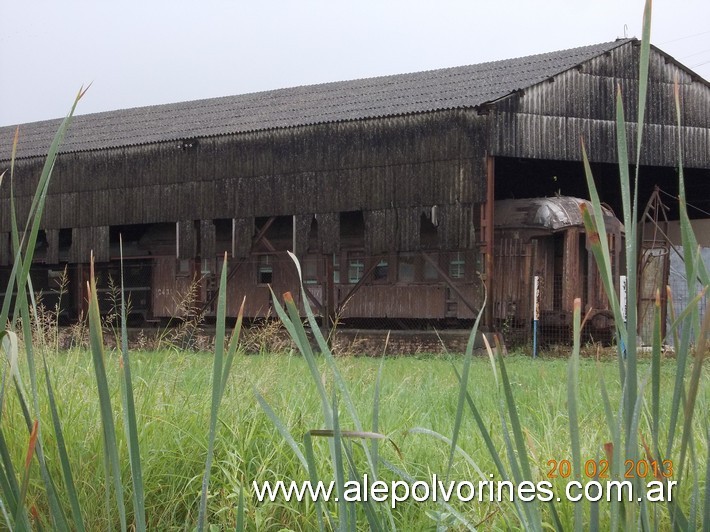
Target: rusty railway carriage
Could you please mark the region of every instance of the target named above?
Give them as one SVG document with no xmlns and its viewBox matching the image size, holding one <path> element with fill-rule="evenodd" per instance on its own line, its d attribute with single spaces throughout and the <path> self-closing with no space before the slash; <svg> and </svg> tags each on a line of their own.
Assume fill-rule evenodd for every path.
<svg viewBox="0 0 710 532">
<path fill-rule="evenodd" d="M 64 140 L 49 189 L 32 273 L 34 286 L 43 288 L 48 304 L 57 299 L 54 282 L 67 268 L 69 284 L 64 296 L 66 316 L 78 316 L 85 305 L 84 285 L 90 253 L 94 253 L 106 313 L 110 308 L 111 280 L 115 281 L 119 236 L 123 238 L 133 319 L 157 320 L 181 313 L 179 301 L 196 276 L 201 279 L 194 303 L 212 313 L 222 254 L 228 253 L 229 315 L 234 316 L 244 294 L 248 318 L 269 315 L 272 286 L 277 296 L 296 287 L 295 269 L 285 251 L 293 251 L 301 259 L 308 299 L 321 315 L 346 319 L 347 323 L 380 327 L 462 324 L 472 319 L 482 303 L 484 284 L 494 299 L 484 312 L 487 326 L 529 321 L 526 278 L 514 289 L 508 271 L 531 253 L 528 272 L 544 268 L 553 287 L 560 274 L 565 283 L 546 292 L 553 317 L 568 312 L 572 295 L 581 295 L 594 307 L 593 277 L 577 224 L 562 232 L 541 227 L 508 228 L 502 200 L 525 197 L 586 196 L 579 139 L 583 136 L 601 196 L 618 213 L 614 94 L 620 86 L 626 116 L 635 116 L 639 46 L 632 38 L 607 43 L 491 63 L 77 116 Z M 645 149 L 641 154 L 640 201 L 649 196 L 655 185 L 675 194 L 678 141 L 681 135 L 688 193 L 704 211 L 710 211 L 710 84 L 663 52 L 652 46 Z M 46 153 L 59 120 L 21 125 L 14 181 L 18 219 L 26 218 Z M 7 179 L 0 190 L 0 281 L 6 280 L 12 258 L 10 247 L 9 184 Z M 0 127 L 0 170 L 8 167 L 15 127 Z M 673 79 L 680 83 L 683 127 L 675 125 Z M 518 255 L 504 260 L 505 245 L 519 246 Z M 576 257 L 578 269 L 572 278 L 566 257 Z M 510 231 L 527 235 L 515 245 Z M 628 137 L 634 143 L 635 126 L 628 124 Z"/>
<path fill-rule="evenodd" d="M 495 325 L 500 330 L 506 331 L 510 337 L 524 337 L 529 335 L 533 301 L 533 278 L 538 275 L 541 284 L 539 301 L 541 336 L 543 342 L 556 343 L 570 338 L 574 297 L 581 297 L 583 309 L 587 318 L 587 332 L 592 338 L 609 342 L 614 332 L 613 316 L 602 285 L 601 276 L 589 247 L 581 213 L 581 206 L 586 203 L 591 212 L 591 204 L 577 197 L 556 197 L 496 201 L 495 252 L 495 269 L 498 281 L 494 283 L 492 298 Z M 618 284 L 618 275 L 625 270 L 622 260 L 624 256 L 624 226 L 608 207 L 603 207 L 604 224 L 606 228 L 613 274 Z"/>
</svg>

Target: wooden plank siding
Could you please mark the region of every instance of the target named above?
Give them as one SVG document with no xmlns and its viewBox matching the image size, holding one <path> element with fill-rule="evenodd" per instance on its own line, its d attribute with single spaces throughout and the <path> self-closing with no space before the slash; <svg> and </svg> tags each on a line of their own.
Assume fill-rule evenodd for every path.
<svg viewBox="0 0 710 532">
<path fill-rule="evenodd" d="M 59 155 L 48 197 L 42 228 L 53 229 L 226 219 L 249 219 L 255 217 L 291 215 L 322 218 L 330 223 L 338 212 L 363 211 L 373 232 L 368 237 L 368 249 L 382 251 L 399 242 L 405 250 L 418 248 L 420 209 L 441 206 L 442 218 L 440 229 L 443 248 L 457 247 L 460 235 L 464 248 L 473 247 L 472 209 L 483 200 L 485 183 L 480 153 L 485 143 L 484 131 L 485 119 L 470 111 L 453 110 L 433 113 L 310 126 L 201 139 Z M 18 161 L 17 203 L 20 214 L 26 214 L 40 166 L 39 160 Z M 337 235 L 323 227 L 322 249 L 337 250 Z M 181 257 L 200 253 L 196 245 L 181 246 Z M 9 230 L 9 218 L 2 216 L 0 230 Z M 310 224 L 299 224 L 299 231 L 310 231 Z M 303 243 L 308 234 L 297 236 Z M 246 236 L 241 226 L 241 241 Z"/>
<path fill-rule="evenodd" d="M 92 250 L 100 263 L 115 254 L 118 232 L 129 229 L 134 256 L 152 262 L 152 317 L 178 316 L 180 296 L 199 279 L 198 303 L 208 309 L 224 251 L 229 254 L 228 314 L 234 317 L 245 295 L 247 318 L 272 315 L 271 288 L 278 297 L 289 290 L 302 308 L 295 267 L 285 252 L 292 249 L 309 267 L 307 285 L 316 303 L 331 312 L 340 307 L 345 318 L 471 320 L 482 300 L 481 271 L 491 291 L 491 322 L 529 323 L 532 276 L 543 277 L 543 311 L 559 315 L 570 314 L 573 297 L 581 295 L 587 305 L 605 309 L 597 273 L 587 251 L 581 226 L 562 233 L 495 231 L 494 199 L 551 195 L 562 188 L 554 169 L 582 160 L 581 137 L 592 163 L 616 163 L 615 97 L 620 86 L 630 152 L 635 157 L 635 114 L 638 96 L 638 46 L 630 41 L 576 62 L 569 58 L 548 78 L 545 55 L 530 70 L 544 70 L 544 76 L 521 78 L 518 85 L 503 83 L 504 91 L 471 104 L 473 92 L 529 71 L 518 60 L 490 73 L 484 64 L 479 73 L 447 69 L 415 86 L 414 78 L 352 82 L 360 103 L 352 108 L 349 84 L 297 89 L 277 117 L 275 102 L 290 91 L 248 96 L 231 110 L 220 103 L 191 102 L 181 124 L 172 123 L 173 105 L 144 118 L 146 123 L 126 109 L 126 122 L 115 121 L 117 147 L 95 147 L 85 138 L 79 149 L 58 155 L 41 225 L 47 246 L 37 258 L 49 264 L 86 263 Z M 710 86 L 658 50 L 652 49 L 642 164 L 673 169 L 677 166 L 679 134 L 684 165 L 704 178 L 710 165 Z M 36 150 L 16 162 L 14 184 L 18 221 L 26 220 L 44 162 Z M 0 265 L 10 262 L 8 186 L 0 188 Z M 675 79 L 680 85 L 683 127 L 677 127 L 673 99 Z M 380 271 L 378 279 L 349 276 L 350 260 L 356 273 Z M 232 130 L 219 127 L 235 118 L 228 113 L 244 113 Z M 695 178 L 695 189 L 707 193 L 707 185 Z M 165 140 L 176 132 L 190 132 L 188 137 Z M 166 136 L 143 137 L 152 128 Z M 406 106 L 413 102 L 426 105 L 416 110 Z M 383 101 L 389 102 L 385 112 L 376 111 Z M 84 266 L 74 276 L 82 282 Z M 465 262 L 465 275 L 455 269 Z"/>
<path fill-rule="evenodd" d="M 620 88 L 627 124 L 626 129 L 632 163 L 635 158 L 636 118 L 638 99 L 638 48 L 634 46 L 630 55 L 625 47 L 619 48 L 497 102 L 491 114 L 490 150 L 493 155 L 526 158 L 561 160 L 581 160 L 580 138 L 583 138 L 591 162 L 613 163 L 617 162 L 616 145 L 615 103 L 617 88 Z M 671 167 L 677 165 L 678 132 L 674 96 L 674 79 L 679 81 L 682 112 L 683 161 L 687 167 L 708 168 L 708 125 L 710 121 L 710 89 L 658 52 L 652 51 L 641 164 Z"/>
</svg>

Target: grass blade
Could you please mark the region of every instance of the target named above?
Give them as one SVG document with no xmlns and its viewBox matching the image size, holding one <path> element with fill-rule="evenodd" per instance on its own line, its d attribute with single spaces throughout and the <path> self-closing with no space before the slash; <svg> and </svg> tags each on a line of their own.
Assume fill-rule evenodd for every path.
<svg viewBox="0 0 710 532">
<path fill-rule="evenodd" d="M 698 394 L 704 361 L 708 354 L 708 342 L 710 339 L 710 312 L 706 312 L 702 328 L 699 334 L 698 342 L 696 343 L 697 349 L 693 364 L 685 407 L 683 433 L 681 439 L 681 443 L 680 458 L 677 465 L 679 473 L 677 479 L 679 483 L 681 482 L 685 465 L 686 454 L 692 438 L 693 432 L 692 422 L 697 398 Z"/>
<path fill-rule="evenodd" d="M 227 275 L 227 256 L 225 252 L 221 273 L 217 302 L 217 311 L 215 341 L 215 349 L 212 379 L 212 395 L 206 464 L 203 477 L 197 527 L 198 532 L 204 530 L 207 508 L 207 495 L 212 465 L 219 407 L 223 394 L 221 387 L 226 378 L 223 373 L 225 332 Z"/>
<path fill-rule="evenodd" d="M 31 529 L 24 507 L 19 503 L 20 499 L 20 485 L 18 484 L 15 470 L 3 431 L 0 428 L 0 458 L 2 462 L 2 471 L 3 475 L 0 478 L 2 482 L 3 496 L 4 500 L 8 503 L 10 511 L 15 516 L 15 525 L 24 527 L 27 531 Z M 21 517 L 18 525 L 17 515 Z"/>
<path fill-rule="evenodd" d="M 316 387 L 320 397 L 322 410 L 326 422 L 326 426 L 332 427 L 332 412 L 331 407 L 326 390 L 321 380 L 320 373 L 314 357 L 312 349 L 308 340 L 290 291 L 284 294 L 284 302 L 288 311 L 284 310 L 272 290 L 272 296 L 274 309 L 305 359 L 309 368 L 311 374 L 312 380 Z"/>
<path fill-rule="evenodd" d="M 42 213 L 54 164 L 65 133 L 71 122 L 74 111 L 79 100 L 85 94 L 82 89 L 76 98 L 68 116 L 62 123 L 51 144 L 39 179 L 24 228 L 22 242 L 19 238 L 13 194 L 15 158 L 19 134 L 17 129 L 13 145 L 10 168 L 11 177 L 10 200 L 10 215 L 12 240 L 15 257 L 6 293 L 12 293 L 13 284 L 17 287 L 13 316 L 13 323 L 19 314 L 22 319 L 35 415 L 39 428 L 41 426 L 36 375 L 31 335 L 31 325 L 26 290 L 32 288 L 29 279 L 29 272 L 35 248 Z M 41 474 L 52 517 L 53 527 L 62 530 L 68 529 L 66 518 L 58 501 L 55 487 L 45 461 L 41 433 L 38 428 L 36 452 Z M 5 330 L 13 297 L 5 297 L 0 312 L 0 331 Z M 21 403 L 25 402 L 16 381 Z M 27 420 L 26 404 L 22 404 L 23 412 Z M 26 255 L 23 260 L 22 249 L 26 249 Z"/>
<path fill-rule="evenodd" d="M 406 431 L 410 434 L 421 434 L 430 436 L 439 440 L 447 444 L 451 448 L 453 443 L 451 439 L 433 430 L 421 427 L 415 427 Z M 455 448 L 456 452 L 460 454 L 464 459 L 476 472 L 480 476 L 482 480 L 486 481 L 491 480 L 483 472 L 473 458 L 458 445 Z"/>
<path fill-rule="evenodd" d="M 135 525 L 135 529 L 139 532 L 146 530 L 145 510 L 145 500 L 140 450 L 138 438 L 138 431 L 129 354 L 128 347 L 127 322 L 125 298 L 122 238 L 120 238 L 120 280 L 121 286 L 120 295 L 121 317 L 121 362 L 122 374 L 121 383 L 122 403 L 124 415 L 124 427 L 127 441 L 133 489 L 133 498 Z"/>
<path fill-rule="evenodd" d="M 495 463 L 502 480 L 509 480 L 510 478 L 491 436 L 489 431 L 479 411 L 467 390 L 466 395 L 467 404 L 473 416 L 488 451 Z M 462 380 L 457 370 L 455 370 L 457 377 L 460 381 Z"/>
<path fill-rule="evenodd" d="M 518 473 L 517 483 L 533 478 L 531 472 L 529 460 L 521 425 L 517 411 L 509 379 L 502 354 L 498 352 L 498 360 L 500 369 L 501 381 L 504 393 L 505 403 L 512 430 L 518 457 L 520 470 Z M 527 516 L 527 520 L 526 527 L 531 530 L 541 530 L 542 524 L 537 501 L 533 501 L 522 506 Z M 507 441 L 507 445 L 509 452 L 511 467 L 515 473 L 517 468 L 517 464 L 513 467 L 515 460 L 515 453 L 509 440 L 507 428 L 504 428 L 504 435 Z M 501 418 L 505 420 L 505 411 L 501 404 Z"/>
<path fill-rule="evenodd" d="M 52 421 L 65 487 L 72 511 L 73 521 L 74 526 L 77 531 L 81 531 L 85 530 L 76 488 L 70 463 L 55 397 L 49 374 L 49 370 L 46 363 L 46 359 L 43 357 L 43 361 L 45 378 L 45 382 Z"/>
<path fill-rule="evenodd" d="M 276 414 L 268 403 L 255 388 L 254 390 L 255 396 L 261 407 L 289 446 L 300 461 L 306 471 L 309 471 L 309 465 L 301 450 L 290 432 L 286 426 Z"/>
<path fill-rule="evenodd" d="M 654 310 L 654 325 L 652 349 L 651 370 L 651 399 L 652 403 L 651 408 L 651 417 L 653 449 L 656 458 L 660 459 L 659 435 L 660 425 L 660 396 L 661 346 L 662 342 L 661 335 L 661 312 L 660 291 L 657 289 Z"/>
<path fill-rule="evenodd" d="M 372 431 L 376 434 L 379 430 L 380 391 L 383 367 L 384 367 L 384 351 L 380 362 L 376 379 L 373 404 L 373 414 Z M 377 439 L 373 439 L 371 445 L 372 464 L 375 469 L 376 474 L 378 470 L 379 458 L 379 443 Z"/>
<path fill-rule="evenodd" d="M 242 327 L 245 302 L 246 302 L 246 297 L 244 297 L 238 313 L 237 321 L 234 328 L 229 344 L 227 355 L 225 359 L 223 374 L 220 384 L 221 395 L 220 399 L 223 397 L 227 384 L 228 379 L 236 352 L 239 345 L 239 340 Z"/>
<path fill-rule="evenodd" d="M 24 512 L 24 504 L 27 492 L 29 481 L 30 471 L 30 467 L 34 454 L 38 433 L 38 421 L 35 421 L 29 439 L 27 451 L 23 470 L 23 474 L 17 506 L 15 522 L 21 521 L 21 513 Z"/>
<path fill-rule="evenodd" d="M 362 507 L 369 525 L 370 530 L 378 531 L 381 530 L 386 530 L 378 518 L 374 504 L 369 498 L 362 501 Z M 360 474 L 358 473 L 352 451 L 349 445 L 345 445 L 343 448 L 348 461 L 350 476 L 350 480 L 356 480 L 361 478 Z M 351 524 L 354 531 L 356 523 L 355 519 L 355 515 L 353 515 L 352 523 Z M 355 506 L 351 505 L 352 514 L 355 514 Z"/>
<path fill-rule="evenodd" d="M 236 528 L 235 526 L 236 532 L 243 532 L 245 529 L 245 523 L 244 508 L 245 504 L 244 499 L 244 490 L 240 489 L 238 506 L 237 513 Z"/>
<path fill-rule="evenodd" d="M 337 504 L 339 509 L 338 513 L 339 527 L 341 532 L 348 532 L 348 508 L 346 500 L 344 496 L 345 484 L 343 460 L 343 442 L 340 427 L 338 412 L 337 396 L 334 390 L 332 407 L 333 415 L 333 428 L 334 466 L 336 483 L 336 487 L 338 495 L 338 500 Z"/>
<path fill-rule="evenodd" d="M 319 478 L 316 465 L 316 461 L 313 449 L 311 433 L 307 431 L 304 435 L 305 458 L 303 460 L 307 472 L 312 486 L 318 486 Z M 323 519 L 323 515 L 327 512 L 322 501 L 318 498 L 314 501 L 316 506 L 316 514 L 320 532 L 324 532 L 325 526 Z M 327 514 L 331 531 L 335 529 L 335 525 L 329 512 Z M 293 448 L 295 448 L 297 456 L 301 453 L 293 440 Z M 291 437 L 290 433 L 286 432 L 289 438 Z"/>
<path fill-rule="evenodd" d="M 349 390 L 345 381 L 341 374 L 330 349 L 317 323 L 305 293 L 303 285 L 300 265 L 296 256 L 289 252 L 296 268 L 300 283 L 302 298 L 307 319 L 310 329 L 333 376 L 335 384 L 340 393 L 343 402 L 348 412 L 352 423 L 357 431 L 364 432 L 364 427 L 360 420 Z M 301 350 L 306 358 L 313 357 L 313 351 L 307 342 L 298 311 L 293 303 L 292 297 L 290 302 L 285 298 L 290 316 L 294 323 L 293 329 L 297 336 L 292 336 L 298 343 L 302 343 L 305 338 L 306 343 Z M 332 412 L 327 411 L 330 406 L 314 361 L 308 361 L 315 384 L 321 392 L 324 415 L 327 423 L 330 416 L 332 426 Z M 363 446 L 363 451 L 368 464 L 369 472 L 373 478 L 377 480 L 377 465 L 373 460 L 368 446 Z M 390 506 L 383 505 L 382 510 L 387 514 L 390 529 L 395 529 L 395 523 Z"/>
<path fill-rule="evenodd" d="M 468 385 L 470 368 L 473 355 L 473 350 L 476 336 L 482 315 L 486 304 L 487 295 L 484 289 L 484 296 L 483 303 L 479 311 L 468 339 L 460 381 L 459 392 L 450 449 L 446 477 L 448 478 L 452 468 L 464 412 L 465 402 Z"/>
<path fill-rule="evenodd" d="M 94 262 L 92 256 L 90 266 L 89 295 L 89 320 L 91 352 L 98 393 L 103 433 L 104 457 L 107 469 L 106 488 L 108 493 L 110 489 L 110 478 L 113 477 L 113 482 L 121 529 L 123 531 L 127 530 L 125 503 L 124 503 L 116 434 L 110 397 L 110 393 L 105 366 L 103 343 L 102 327 L 98 304 L 96 282 L 94 272 Z"/>
<path fill-rule="evenodd" d="M 573 476 L 577 481 L 581 481 L 581 456 L 579 435 L 578 398 L 581 333 L 581 299 L 575 298 L 573 305 L 573 350 L 568 364 L 567 395 L 571 447 Z M 580 532 L 583 528 L 583 505 L 578 503 L 574 505 L 574 529 Z"/>
<path fill-rule="evenodd" d="M 706 480 L 704 494 L 704 512 L 703 516 L 704 530 L 706 532 L 710 531 L 710 482 L 707 482 L 707 479 L 710 479 L 710 424 L 706 424 L 706 446 L 707 450 L 705 478 Z"/>
<path fill-rule="evenodd" d="M 441 506 L 458 521 L 461 525 L 471 532 L 475 532 L 476 530 L 475 526 L 460 512 L 446 501 L 440 499 L 436 502 Z M 383 459 L 382 463 L 386 468 L 399 477 L 403 479 L 411 485 L 416 481 L 416 479 L 404 471 L 388 461 Z"/>
<path fill-rule="evenodd" d="M 604 445 L 612 479 L 621 480 L 623 477 L 623 460 L 619 454 L 622 447 L 621 445 L 622 415 L 617 420 L 614 416 L 606 386 L 601 370 L 599 368 L 598 377 L 607 425 L 611 434 L 612 440 L 611 444 L 607 443 Z M 618 529 L 620 518 L 620 503 L 615 497 L 610 502 L 610 530 L 615 531 Z"/>
</svg>

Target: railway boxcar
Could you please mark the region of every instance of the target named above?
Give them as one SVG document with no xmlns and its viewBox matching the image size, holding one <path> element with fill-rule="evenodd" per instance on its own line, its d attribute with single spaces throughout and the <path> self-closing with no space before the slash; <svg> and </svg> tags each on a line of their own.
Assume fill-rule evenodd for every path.
<svg viewBox="0 0 710 532">
<path fill-rule="evenodd" d="M 495 267 L 497 275 L 492 294 L 494 320 L 497 327 L 507 332 L 528 335 L 533 317 L 533 280 L 537 275 L 540 280 L 540 322 L 543 342 L 569 341 L 574 298 L 581 298 L 584 312 L 588 313 L 587 330 L 594 339 L 609 340 L 613 332 L 613 319 L 594 258 L 590 250 L 580 207 L 588 201 L 573 197 L 552 197 L 496 201 L 495 248 Z M 623 253 L 624 226 L 608 207 L 603 207 L 603 213 L 615 280 L 625 271 L 622 261 Z"/>
</svg>

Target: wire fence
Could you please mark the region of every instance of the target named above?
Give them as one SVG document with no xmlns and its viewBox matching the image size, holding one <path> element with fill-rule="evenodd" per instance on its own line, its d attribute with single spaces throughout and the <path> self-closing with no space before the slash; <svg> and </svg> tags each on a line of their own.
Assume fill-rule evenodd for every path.
<svg viewBox="0 0 710 532">
<path fill-rule="evenodd" d="M 480 265 L 475 253 L 439 252 L 368 256 L 354 251 L 331 256 L 306 255 L 301 258 L 301 270 L 307 300 L 321 324 L 347 330 L 432 332 L 470 330 L 482 303 L 483 282 L 479 274 Z M 192 284 L 196 283 L 193 306 L 204 309 L 206 317 L 214 316 L 220 261 L 182 261 L 166 258 L 167 268 L 153 257 L 125 261 L 123 276 L 131 324 L 145 325 L 180 316 L 179 301 Z M 276 317 L 272 292 L 279 298 L 289 290 L 303 309 L 296 268 L 286 252 L 254 254 L 245 260 L 229 259 L 228 316 L 235 317 L 243 297 L 247 298 L 245 317 L 256 324 Z M 52 309 L 61 301 L 60 315 L 65 322 L 77 319 L 83 311 L 81 286 L 88 279 L 88 269 L 76 265 L 62 266 L 35 265 L 31 275 L 34 289 L 46 307 Z M 535 298 L 531 280 L 501 300 L 489 299 L 491 315 L 486 329 L 500 334 L 509 346 L 532 346 L 533 340 Z M 565 279 L 558 274 L 540 283 L 537 341 L 540 348 L 572 343 L 571 313 L 565 306 L 562 297 Z M 120 300 L 121 273 L 117 262 L 97 264 L 97 283 L 101 312 L 106 315 L 115 312 Z M 701 288 L 698 282 L 695 291 L 688 291 L 682 255 L 670 253 L 670 283 L 674 313 L 679 315 Z M 587 324 L 586 341 L 613 342 L 614 323 L 608 311 L 593 308 L 594 312 Z M 705 264 L 710 264 L 710 248 L 704 248 L 701 253 Z M 700 302 L 701 316 L 707 311 L 708 301 L 706 295 Z M 0 279 L 5 286 L 10 272 L 2 269 Z M 580 290 L 585 288 L 588 280 L 583 276 L 579 281 Z M 167 305 L 160 312 L 159 304 Z"/>
</svg>

